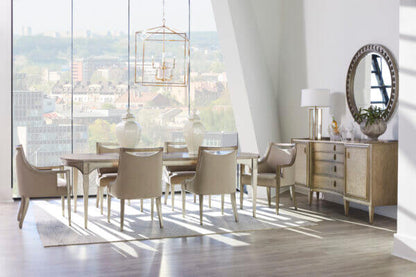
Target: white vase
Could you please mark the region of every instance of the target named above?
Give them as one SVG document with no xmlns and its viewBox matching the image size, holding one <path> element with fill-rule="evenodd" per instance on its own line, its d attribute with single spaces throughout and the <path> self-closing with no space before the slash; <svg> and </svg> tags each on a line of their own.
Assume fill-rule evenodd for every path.
<svg viewBox="0 0 416 277">
<path fill-rule="evenodd" d="M 205 132 L 205 128 L 200 120 L 200 117 L 194 112 L 188 117 L 188 121 L 185 123 L 184 128 L 184 135 L 185 141 L 187 145 L 188 151 L 190 155 L 194 155 L 198 154 L 198 150 L 202 143 L 204 138 Z"/>
<path fill-rule="evenodd" d="M 116 136 L 120 146 L 126 148 L 134 148 L 138 143 L 140 139 L 141 133 L 141 127 L 139 123 L 135 121 L 135 118 L 133 114 L 132 114 L 128 111 L 126 115 L 124 115 L 121 122 L 117 124 L 116 129 Z"/>
<path fill-rule="evenodd" d="M 362 132 L 366 135 L 367 135 L 370 140 L 378 140 L 378 137 L 384 133 L 386 131 L 387 127 L 387 123 L 383 120 L 382 119 L 378 119 L 372 124 L 366 124 L 366 121 L 361 122 L 360 124 L 360 128 Z"/>
</svg>

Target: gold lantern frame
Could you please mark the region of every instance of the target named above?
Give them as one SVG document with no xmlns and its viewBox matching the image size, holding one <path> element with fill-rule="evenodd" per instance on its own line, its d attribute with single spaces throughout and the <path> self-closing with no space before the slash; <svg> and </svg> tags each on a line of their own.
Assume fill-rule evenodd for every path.
<svg viewBox="0 0 416 277">
<path fill-rule="evenodd" d="M 189 39 L 186 33 L 177 31 L 164 25 L 152 28 L 142 31 L 135 32 L 135 83 L 139 83 L 144 86 L 160 86 L 183 87 L 187 87 L 189 80 L 189 66 L 190 48 Z M 152 61 L 152 66 L 155 71 L 155 78 L 151 81 L 146 80 L 145 77 L 146 44 L 151 42 L 162 42 L 163 47 L 162 52 L 163 57 L 165 54 L 165 44 L 169 42 L 183 42 L 183 77 L 180 82 L 176 81 L 172 81 L 173 76 L 172 75 L 176 65 L 175 57 L 171 67 L 168 67 L 163 59 L 158 68 L 155 68 L 153 58 Z M 138 41 L 140 37 L 143 43 L 143 47 L 141 55 L 141 62 L 138 62 Z M 163 71 L 162 78 L 157 78 L 158 70 Z M 170 76 L 167 78 L 165 73 L 170 71 Z M 142 74 L 138 74 L 139 70 Z"/>
</svg>

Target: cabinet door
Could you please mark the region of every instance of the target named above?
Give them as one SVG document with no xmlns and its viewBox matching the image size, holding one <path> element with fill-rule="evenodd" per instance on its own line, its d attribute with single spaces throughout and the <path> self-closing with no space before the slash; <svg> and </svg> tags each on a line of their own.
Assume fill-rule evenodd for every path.
<svg viewBox="0 0 416 277">
<path fill-rule="evenodd" d="M 359 198 L 359 199 L 368 200 L 369 192 L 369 150 L 368 146 L 364 146 L 350 147 L 350 146 L 346 148 L 346 156 L 345 163 L 346 171 L 345 194 L 350 197 Z"/>
<path fill-rule="evenodd" d="M 309 160 L 308 162 L 309 156 L 309 146 L 308 148 L 309 143 L 298 143 L 297 141 L 296 146 L 296 151 L 297 149 L 295 164 L 295 183 L 297 184 L 301 184 L 307 186 L 309 186 L 309 182 L 308 178 L 309 174 Z"/>
</svg>

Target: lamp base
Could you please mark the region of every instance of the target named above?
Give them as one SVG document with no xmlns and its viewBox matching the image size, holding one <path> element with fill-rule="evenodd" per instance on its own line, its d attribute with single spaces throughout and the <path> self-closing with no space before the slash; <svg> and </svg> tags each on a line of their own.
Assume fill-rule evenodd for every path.
<svg viewBox="0 0 416 277">
<path fill-rule="evenodd" d="M 322 108 L 316 107 L 312 107 L 308 109 L 309 117 L 309 139 L 316 140 L 321 140 L 322 138 Z"/>
</svg>

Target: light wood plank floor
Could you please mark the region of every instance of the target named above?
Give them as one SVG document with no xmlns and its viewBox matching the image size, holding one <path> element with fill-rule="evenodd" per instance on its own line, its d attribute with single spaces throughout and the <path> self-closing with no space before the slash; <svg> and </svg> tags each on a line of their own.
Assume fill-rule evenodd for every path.
<svg viewBox="0 0 416 277">
<path fill-rule="evenodd" d="M 318 202 L 314 198 L 313 205 L 309 207 L 305 196 L 298 194 L 299 212 L 317 219 L 325 219 L 310 227 L 261 231 L 210 236 L 156 240 L 138 242 L 43 248 L 38 236 L 35 221 L 30 208 L 23 229 L 19 231 L 16 219 L 18 203 L 0 204 L 0 276 L 159 276 L 299 276 L 416 276 L 416 264 L 395 257 L 390 254 L 396 225 L 394 220 L 376 215 L 374 226 L 367 225 L 367 213 L 351 208 L 349 218 L 343 217 L 343 206 L 322 200 Z M 285 207 L 290 205 L 288 194 L 284 193 L 281 198 Z"/>
</svg>

